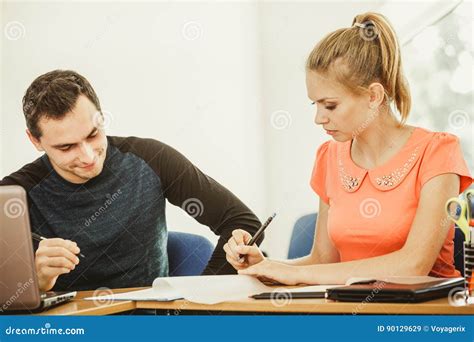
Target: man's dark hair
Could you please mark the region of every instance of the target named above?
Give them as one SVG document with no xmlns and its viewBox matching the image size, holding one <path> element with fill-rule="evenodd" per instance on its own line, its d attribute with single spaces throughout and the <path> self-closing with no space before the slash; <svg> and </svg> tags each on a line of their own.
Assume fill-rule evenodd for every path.
<svg viewBox="0 0 474 342">
<path fill-rule="evenodd" d="M 86 96 L 96 107 L 98 111 L 101 111 L 99 100 L 93 88 L 86 78 L 71 70 L 54 70 L 36 78 L 28 88 L 22 100 L 24 113 L 27 127 L 35 138 L 39 139 L 42 134 L 38 126 L 39 119 L 43 117 L 55 119 L 60 119 L 64 117 L 66 113 L 71 111 L 74 107 L 80 94 Z"/>
</svg>

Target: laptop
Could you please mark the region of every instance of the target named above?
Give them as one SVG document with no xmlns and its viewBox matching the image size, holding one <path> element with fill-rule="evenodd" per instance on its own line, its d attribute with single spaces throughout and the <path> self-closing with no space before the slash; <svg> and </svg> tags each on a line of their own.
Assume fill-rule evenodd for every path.
<svg viewBox="0 0 474 342">
<path fill-rule="evenodd" d="M 76 296 L 76 292 L 41 292 L 39 288 L 34 259 L 34 255 L 26 192 L 21 186 L 0 186 L 0 313 L 7 311 L 28 310 L 42 310 L 70 300 Z"/>
</svg>

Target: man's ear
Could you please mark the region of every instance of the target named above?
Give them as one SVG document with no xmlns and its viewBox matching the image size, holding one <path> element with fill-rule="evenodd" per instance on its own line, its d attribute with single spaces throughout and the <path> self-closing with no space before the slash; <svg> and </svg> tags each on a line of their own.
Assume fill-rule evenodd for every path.
<svg viewBox="0 0 474 342">
<path fill-rule="evenodd" d="M 29 139 L 38 151 L 44 151 L 44 149 L 41 144 L 39 139 L 38 139 L 32 135 L 32 133 L 28 130 L 30 129 L 26 129 L 26 133 Z"/>
</svg>

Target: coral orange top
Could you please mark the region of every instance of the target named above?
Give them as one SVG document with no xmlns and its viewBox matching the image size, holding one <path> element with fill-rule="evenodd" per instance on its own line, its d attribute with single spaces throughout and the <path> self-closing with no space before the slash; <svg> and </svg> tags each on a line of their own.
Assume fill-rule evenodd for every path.
<svg viewBox="0 0 474 342">
<path fill-rule="evenodd" d="M 460 194 L 473 183 L 462 154 L 458 138 L 448 133 L 437 133 L 416 127 L 410 138 L 401 150 L 384 165 L 370 170 L 363 169 L 353 162 L 350 153 L 351 141 L 343 142 L 327 141 L 318 149 L 316 161 L 312 175 L 311 186 L 324 202 L 330 206 L 328 214 L 328 234 L 339 254 L 342 262 L 379 256 L 399 250 L 406 242 L 418 205 L 421 189 L 426 182 L 439 174 L 454 173 L 460 176 Z M 437 259 L 429 275 L 440 277 L 457 277 L 461 274 L 454 268 L 453 251 L 454 224 L 453 224 Z"/>
</svg>

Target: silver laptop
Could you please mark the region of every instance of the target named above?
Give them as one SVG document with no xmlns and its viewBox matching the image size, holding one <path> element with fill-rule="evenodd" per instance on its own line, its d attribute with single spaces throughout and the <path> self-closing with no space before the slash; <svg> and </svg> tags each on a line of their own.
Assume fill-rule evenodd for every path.
<svg viewBox="0 0 474 342">
<path fill-rule="evenodd" d="M 75 298 L 76 292 L 40 292 L 36 272 L 26 192 L 21 186 L 0 186 L 0 312 L 22 310 L 40 310 Z"/>
</svg>

